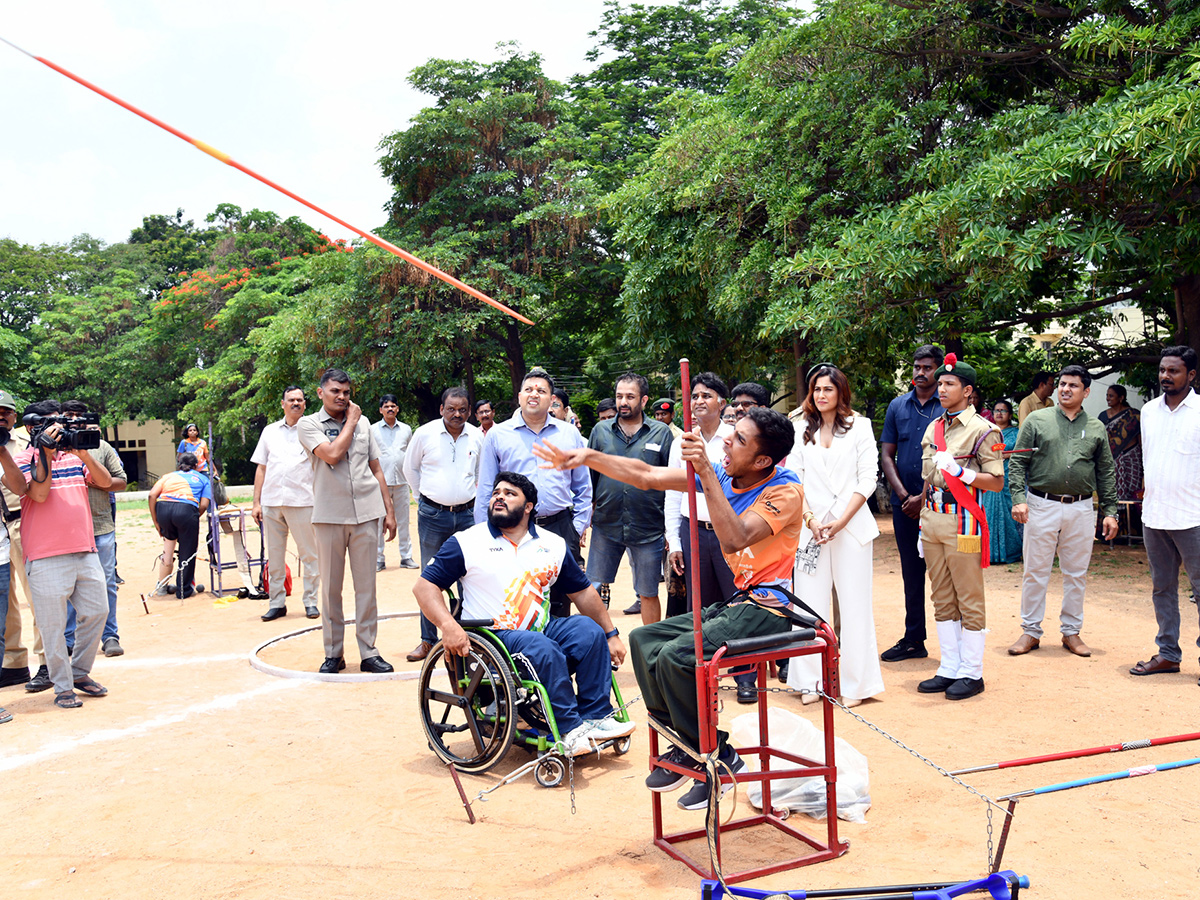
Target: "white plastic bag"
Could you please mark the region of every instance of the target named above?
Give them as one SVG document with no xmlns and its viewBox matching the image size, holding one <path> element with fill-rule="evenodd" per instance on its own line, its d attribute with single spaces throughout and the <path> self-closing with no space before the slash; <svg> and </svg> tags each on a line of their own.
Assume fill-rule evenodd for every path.
<svg viewBox="0 0 1200 900">
<path fill-rule="evenodd" d="M 842 738 L 835 736 L 835 759 L 837 770 L 837 814 L 839 819 L 861 824 L 865 822 L 865 813 L 870 807 L 868 759 Z M 785 709 L 770 707 L 768 711 L 770 746 L 811 760 L 821 760 L 824 756 L 824 737 L 822 732 L 806 719 Z M 826 810 L 826 794 L 824 777 L 816 777 L 773 780 L 771 790 L 772 806 L 804 813 L 817 819 L 824 819 Z M 731 722 L 734 746 L 759 746 L 758 713 L 752 712 L 737 717 Z M 755 807 L 762 807 L 762 787 L 760 783 L 748 783 L 746 787 L 747 797 Z M 772 759 L 769 766 L 773 771 L 793 766 L 785 759 Z M 751 769 L 757 769 L 758 758 L 749 754 L 743 759 Z"/>
</svg>

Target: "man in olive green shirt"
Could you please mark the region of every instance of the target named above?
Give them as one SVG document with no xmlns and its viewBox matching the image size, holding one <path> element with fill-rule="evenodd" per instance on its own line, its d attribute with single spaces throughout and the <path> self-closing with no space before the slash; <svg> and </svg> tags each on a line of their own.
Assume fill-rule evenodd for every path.
<svg viewBox="0 0 1200 900">
<path fill-rule="evenodd" d="M 1063 647 L 1078 656 L 1090 656 L 1091 652 L 1080 636 L 1087 573 L 1095 534 L 1095 517 L 1091 495 L 1098 492 L 1106 540 L 1117 534 L 1117 498 L 1114 465 L 1105 427 L 1081 408 L 1090 391 L 1091 376 L 1082 366 L 1072 365 L 1061 370 L 1058 379 L 1059 407 L 1033 411 L 1022 423 L 1009 467 L 1013 519 L 1025 525 L 1023 544 L 1024 570 L 1021 607 L 1023 634 L 1008 650 L 1010 655 L 1022 655 L 1039 647 L 1050 573 L 1057 552 L 1063 577 L 1063 599 L 1060 617 Z"/>
</svg>

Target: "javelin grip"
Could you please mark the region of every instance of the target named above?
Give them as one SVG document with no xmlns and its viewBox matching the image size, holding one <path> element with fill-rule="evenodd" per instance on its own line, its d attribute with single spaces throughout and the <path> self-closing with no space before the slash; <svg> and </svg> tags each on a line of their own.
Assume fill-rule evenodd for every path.
<svg viewBox="0 0 1200 900">
<path fill-rule="evenodd" d="M 723 644 L 729 654 L 747 653 L 766 649 L 787 647 L 815 640 L 816 636 L 815 629 L 808 628 L 779 633 L 727 640 Z"/>
</svg>

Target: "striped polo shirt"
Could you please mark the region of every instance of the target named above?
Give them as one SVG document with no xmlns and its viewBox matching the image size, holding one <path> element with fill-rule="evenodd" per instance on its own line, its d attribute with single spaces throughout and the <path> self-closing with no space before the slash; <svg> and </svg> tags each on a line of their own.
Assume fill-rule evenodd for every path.
<svg viewBox="0 0 1200 900">
<path fill-rule="evenodd" d="M 74 553 L 96 551 L 88 491 L 91 477 L 82 461 L 75 453 L 60 452 L 50 460 L 51 480 L 49 496 L 42 502 L 35 502 L 27 494 L 21 498 L 21 541 L 26 561 Z M 31 447 L 17 454 L 14 459 L 29 485 L 32 481 L 37 450 Z"/>
</svg>

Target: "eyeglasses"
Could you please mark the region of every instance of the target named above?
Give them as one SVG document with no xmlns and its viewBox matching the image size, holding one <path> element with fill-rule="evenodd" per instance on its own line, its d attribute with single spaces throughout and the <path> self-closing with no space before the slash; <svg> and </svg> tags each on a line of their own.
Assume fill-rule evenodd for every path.
<svg viewBox="0 0 1200 900">
<path fill-rule="evenodd" d="M 759 404 L 752 400 L 734 400 L 729 405 L 735 408 L 752 408 L 758 406 Z"/>
</svg>

